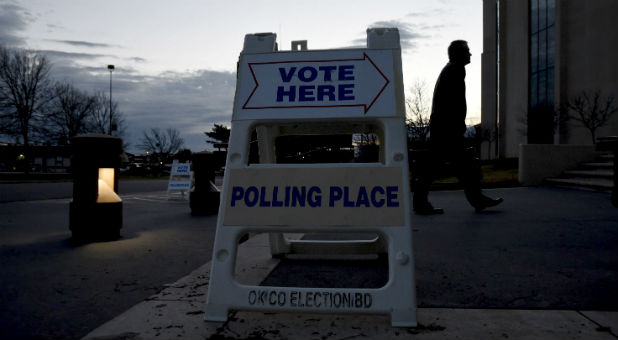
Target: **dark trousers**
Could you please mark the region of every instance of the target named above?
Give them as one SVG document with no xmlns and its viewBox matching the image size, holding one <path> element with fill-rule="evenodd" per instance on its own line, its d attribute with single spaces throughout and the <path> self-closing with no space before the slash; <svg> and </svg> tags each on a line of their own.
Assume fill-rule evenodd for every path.
<svg viewBox="0 0 618 340">
<path fill-rule="evenodd" d="M 418 173 L 413 174 L 414 181 L 414 205 L 419 206 L 428 203 L 428 195 L 430 186 L 435 178 L 436 174 L 443 173 L 446 168 L 453 169 L 459 181 L 463 186 L 466 197 L 469 203 L 474 206 L 482 196 L 480 183 L 482 176 L 480 161 L 476 156 L 473 148 L 465 148 L 462 139 L 461 143 L 456 142 L 439 144 L 439 143 L 430 144 L 429 152 L 421 152 L 416 155 L 414 170 Z"/>
</svg>

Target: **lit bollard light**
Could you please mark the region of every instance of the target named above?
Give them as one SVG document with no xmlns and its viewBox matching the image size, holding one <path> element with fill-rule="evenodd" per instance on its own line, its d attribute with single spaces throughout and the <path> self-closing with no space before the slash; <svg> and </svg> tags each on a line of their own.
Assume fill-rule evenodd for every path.
<svg viewBox="0 0 618 340">
<path fill-rule="evenodd" d="M 69 227 L 72 232 L 73 239 L 81 241 L 97 241 L 117 239 L 120 235 L 120 230 L 122 226 L 122 200 L 118 195 L 118 170 L 121 161 L 122 147 L 122 139 L 100 134 L 88 134 L 73 138 L 72 143 L 73 150 L 72 161 L 73 183 L 73 199 L 70 203 L 70 210 Z"/>
</svg>

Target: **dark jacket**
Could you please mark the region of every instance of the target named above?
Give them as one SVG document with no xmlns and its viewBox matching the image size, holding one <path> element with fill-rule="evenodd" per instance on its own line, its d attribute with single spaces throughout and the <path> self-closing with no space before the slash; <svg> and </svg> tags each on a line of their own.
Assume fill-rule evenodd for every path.
<svg viewBox="0 0 618 340">
<path fill-rule="evenodd" d="M 433 97 L 430 131 L 430 138 L 433 145 L 438 146 L 447 146 L 453 143 L 461 143 L 466 130 L 465 122 L 467 107 L 465 93 L 465 65 L 449 62 L 443 69 L 440 74 L 435 86 Z"/>
</svg>

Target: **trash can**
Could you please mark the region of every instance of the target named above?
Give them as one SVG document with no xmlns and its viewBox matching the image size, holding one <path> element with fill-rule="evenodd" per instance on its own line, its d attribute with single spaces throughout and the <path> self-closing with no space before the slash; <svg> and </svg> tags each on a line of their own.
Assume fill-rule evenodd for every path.
<svg viewBox="0 0 618 340">
<path fill-rule="evenodd" d="M 192 163 L 194 175 L 194 184 L 189 194 L 190 202 L 191 214 L 199 216 L 216 214 L 218 212 L 220 200 L 220 194 L 215 185 L 215 173 L 220 167 L 220 163 L 215 154 L 205 152 L 193 153 L 192 159 Z"/>
<path fill-rule="evenodd" d="M 118 170 L 121 164 L 122 146 L 122 139 L 102 134 L 86 134 L 72 138 L 72 148 L 73 198 L 70 204 L 70 210 L 69 227 L 72 232 L 73 239 L 84 241 L 112 240 L 119 238 L 122 225 L 122 201 L 118 194 Z"/>
</svg>

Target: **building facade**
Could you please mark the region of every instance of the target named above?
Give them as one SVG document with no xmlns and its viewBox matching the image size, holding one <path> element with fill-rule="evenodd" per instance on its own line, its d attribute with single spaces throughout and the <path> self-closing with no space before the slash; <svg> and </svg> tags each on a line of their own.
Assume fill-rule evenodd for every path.
<svg viewBox="0 0 618 340">
<path fill-rule="evenodd" d="M 482 148 L 482 156 L 487 159 L 519 157 L 519 144 L 593 144 L 590 131 L 575 119 L 565 119 L 570 113 L 562 108 L 584 94 L 594 99 L 594 94 L 599 93 L 599 103 L 605 103 L 608 98 L 614 97 L 613 106 L 618 106 L 618 32 L 614 22 L 618 9 L 618 0 L 483 0 L 483 11 L 482 100 L 482 125 L 485 141 Z M 603 126 L 596 130 L 596 137 L 618 135 L 618 112 Z"/>
</svg>

